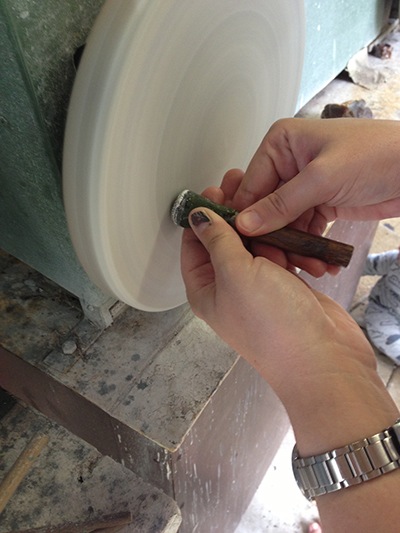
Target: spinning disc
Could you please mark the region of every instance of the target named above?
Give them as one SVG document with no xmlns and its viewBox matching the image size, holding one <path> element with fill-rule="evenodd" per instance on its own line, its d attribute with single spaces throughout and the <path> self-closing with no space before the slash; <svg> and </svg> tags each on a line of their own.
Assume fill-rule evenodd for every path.
<svg viewBox="0 0 400 533">
<path fill-rule="evenodd" d="M 293 114 L 300 80 L 304 39 L 303 1 L 259 0 L 108 0 L 95 23 L 80 64 L 72 95 L 66 130 L 63 177 L 66 212 L 72 240 L 80 261 L 91 279 L 105 292 L 141 310 L 159 311 L 176 307 L 186 300 L 179 262 L 181 230 L 171 222 L 169 213 L 172 202 L 180 191 L 187 188 L 200 192 L 207 186 L 219 184 L 225 171 L 234 167 L 245 168 L 269 126 L 275 119 Z"/>
</svg>

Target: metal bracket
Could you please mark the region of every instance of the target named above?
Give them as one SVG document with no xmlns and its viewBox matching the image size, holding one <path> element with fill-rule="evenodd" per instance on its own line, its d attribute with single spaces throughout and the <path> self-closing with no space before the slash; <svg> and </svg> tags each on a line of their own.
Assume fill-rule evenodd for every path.
<svg viewBox="0 0 400 533">
<path fill-rule="evenodd" d="M 116 317 L 124 311 L 128 306 L 124 303 L 114 298 L 109 298 L 99 305 L 94 305 L 93 303 L 85 301 L 83 298 L 80 298 L 81 307 L 86 318 L 99 327 L 99 328 L 104 329 L 111 325 Z"/>
</svg>

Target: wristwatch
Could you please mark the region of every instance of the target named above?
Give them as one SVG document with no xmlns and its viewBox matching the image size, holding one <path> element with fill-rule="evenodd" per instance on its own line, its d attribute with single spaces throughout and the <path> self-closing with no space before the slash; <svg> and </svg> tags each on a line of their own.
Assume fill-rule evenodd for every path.
<svg viewBox="0 0 400 533">
<path fill-rule="evenodd" d="M 307 499 L 312 501 L 315 497 L 359 484 L 400 468 L 400 417 L 394 425 L 370 437 L 365 438 L 345 446 L 319 455 L 303 458 L 299 456 L 296 444 L 293 450 L 292 457 L 292 464 L 294 476 L 300 489 Z"/>
</svg>

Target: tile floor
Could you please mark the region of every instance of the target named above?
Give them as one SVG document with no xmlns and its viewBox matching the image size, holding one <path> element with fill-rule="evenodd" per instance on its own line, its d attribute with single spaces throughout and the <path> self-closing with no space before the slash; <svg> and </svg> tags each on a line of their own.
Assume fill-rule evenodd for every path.
<svg viewBox="0 0 400 533">
<path fill-rule="evenodd" d="M 297 487 L 291 471 L 291 454 L 294 441 L 293 433 L 289 431 L 271 466 L 235 532 L 236 533 L 307 533 L 309 523 L 318 518 L 318 512 L 315 504 L 309 502 L 302 496 Z M 389 219 L 379 223 L 370 252 L 379 252 L 400 247 L 400 219 Z M 390 360 L 376 351 L 379 373 L 400 408 L 400 367 L 396 367 Z M 361 277 L 350 311 L 353 317 L 362 328 L 364 312 L 369 292 L 379 278 L 372 276 Z"/>
</svg>

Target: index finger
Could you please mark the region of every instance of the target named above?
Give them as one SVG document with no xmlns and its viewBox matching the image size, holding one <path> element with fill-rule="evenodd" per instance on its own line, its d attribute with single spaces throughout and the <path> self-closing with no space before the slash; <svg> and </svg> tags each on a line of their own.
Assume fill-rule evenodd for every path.
<svg viewBox="0 0 400 533">
<path fill-rule="evenodd" d="M 290 121 L 291 127 L 290 131 L 286 125 L 290 122 L 286 120 L 281 120 L 272 125 L 252 158 L 235 195 L 234 200 L 235 208 L 242 210 L 275 190 L 281 183 L 289 180 L 298 174 L 300 169 L 291 148 L 291 144 L 290 137 L 294 135 L 290 132 L 295 128 L 293 121 Z"/>
</svg>

